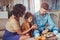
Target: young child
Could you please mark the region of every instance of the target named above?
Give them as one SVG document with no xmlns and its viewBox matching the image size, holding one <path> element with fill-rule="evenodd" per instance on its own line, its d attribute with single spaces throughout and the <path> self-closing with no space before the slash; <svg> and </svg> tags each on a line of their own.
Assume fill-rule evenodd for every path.
<svg viewBox="0 0 60 40">
<path fill-rule="evenodd" d="M 24 17 L 25 20 L 22 25 L 22 32 L 25 32 L 25 35 L 27 35 L 31 37 L 32 37 L 32 33 L 34 29 L 35 30 L 37 28 L 35 24 L 34 26 L 32 20 L 33 22 L 33 15 L 29 12 L 27 12 Z"/>
</svg>

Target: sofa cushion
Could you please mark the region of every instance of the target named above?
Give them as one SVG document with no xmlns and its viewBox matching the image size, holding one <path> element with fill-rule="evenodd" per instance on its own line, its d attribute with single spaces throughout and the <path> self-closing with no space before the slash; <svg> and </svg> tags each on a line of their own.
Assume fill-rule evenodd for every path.
<svg viewBox="0 0 60 40">
<path fill-rule="evenodd" d="M 0 31 L 0 38 L 2 38 L 5 31 Z"/>
<path fill-rule="evenodd" d="M 2 40 L 2 38 L 0 38 L 0 40 Z"/>
<path fill-rule="evenodd" d="M 0 31 L 6 30 L 5 29 L 4 25 L 3 27 L 1 26 L 0 26 Z"/>
<path fill-rule="evenodd" d="M 0 19 L 0 31 L 3 30 L 5 30 L 5 26 L 7 21 L 7 19 Z"/>
</svg>

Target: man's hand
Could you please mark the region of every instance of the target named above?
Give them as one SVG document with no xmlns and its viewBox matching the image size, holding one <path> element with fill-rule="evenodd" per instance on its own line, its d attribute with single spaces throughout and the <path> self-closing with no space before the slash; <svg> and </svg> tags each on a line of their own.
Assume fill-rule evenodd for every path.
<svg viewBox="0 0 60 40">
<path fill-rule="evenodd" d="M 48 31 L 48 29 L 47 29 L 43 31 L 42 34 L 46 34 Z"/>
</svg>

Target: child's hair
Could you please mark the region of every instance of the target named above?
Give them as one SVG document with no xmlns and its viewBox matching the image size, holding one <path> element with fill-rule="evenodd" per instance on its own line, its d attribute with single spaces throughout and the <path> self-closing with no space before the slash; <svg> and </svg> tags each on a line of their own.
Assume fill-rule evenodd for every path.
<svg viewBox="0 0 60 40">
<path fill-rule="evenodd" d="M 24 17 L 24 19 L 27 19 L 32 16 L 33 17 L 32 13 L 31 12 L 27 12 Z"/>
</svg>

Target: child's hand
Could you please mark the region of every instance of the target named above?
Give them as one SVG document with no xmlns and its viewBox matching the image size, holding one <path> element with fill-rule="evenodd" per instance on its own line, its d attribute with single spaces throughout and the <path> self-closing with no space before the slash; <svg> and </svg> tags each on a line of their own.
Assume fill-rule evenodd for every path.
<svg viewBox="0 0 60 40">
<path fill-rule="evenodd" d="M 28 32 L 26 35 L 29 36 Z"/>
<path fill-rule="evenodd" d="M 37 26 L 36 25 L 32 25 L 31 29 L 32 28 L 33 29 L 37 29 Z"/>
</svg>

